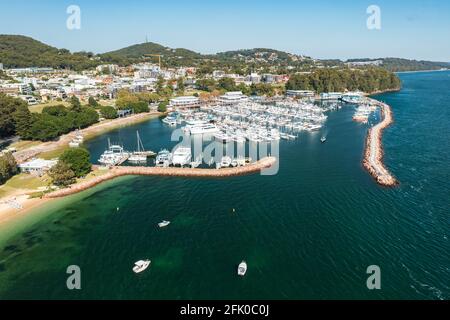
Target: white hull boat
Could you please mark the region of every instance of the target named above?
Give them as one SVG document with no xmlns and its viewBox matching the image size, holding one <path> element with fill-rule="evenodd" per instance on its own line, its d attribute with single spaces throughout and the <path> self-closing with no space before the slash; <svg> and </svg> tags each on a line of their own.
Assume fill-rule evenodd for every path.
<svg viewBox="0 0 450 320">
<path fill-rule="evenodd" d="M 140 273 L 144 271 L 150 266 L 151 262 L 150 260 L 140 260 L 136 262 L 135 261 L 135 266 L 133 268 L 133 272 L 138 273 Z"/>
<path fill-rule="evenodd" d="M 238 271 L 237 272 L 239 276 L 244 276 L 246 274 L 247 270 L 247 263 L 244 261 L 242 261 L 239 265 L 238 267 Z"/>
<path fill-rule="evenodd" d="M 159 223 L 158 224 L 159 228 L 163 228 L 168 226 L 170 223 L 170 221 L 163 221 Z"/>
</svg>

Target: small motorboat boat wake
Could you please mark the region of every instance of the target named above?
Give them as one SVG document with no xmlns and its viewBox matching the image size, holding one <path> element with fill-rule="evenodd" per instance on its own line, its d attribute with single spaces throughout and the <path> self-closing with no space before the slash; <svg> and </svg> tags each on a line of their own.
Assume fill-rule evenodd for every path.
<svg viewBox="0 0 450 320">
<path fill-rule="evenodd" d="M 151 261 L 149 260 L 140 260 L 136 262 L 135 261 L 135 266 L 133 267 L 133 271 L 136 273 L 140 273 L 144 271 L 148 268 L 151 263 Z"/>
<path fill-rule="evenodd" d="M 158 226 L 161 228 L 168 226 L 170 223 L 170 221 L 165 221 L 165 220 L 163 221 L 159 223 L 158 222 Z"/>
<path fill-rule="evenodd" d="M 239 264 L 238 268 L 238 272 L 237 270 L 239 276 L 244 276 L 246 274 L 247 270 L 247 263 L 244 261 L 243 261 Z"/>
</svg>

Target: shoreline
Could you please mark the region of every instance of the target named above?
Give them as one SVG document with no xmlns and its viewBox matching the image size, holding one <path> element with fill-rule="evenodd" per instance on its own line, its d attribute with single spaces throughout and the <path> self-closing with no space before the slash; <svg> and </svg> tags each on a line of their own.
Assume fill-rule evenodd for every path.
<svg viewBox="0 0 450 320">
<path fill-rule="evenodd" d="M 0 225 L 3 225 L 49 202 L 52 199 L 35 198 L 31 198 L 30 195 L 38 190 L 34 190 L 18 188 L 0 198 Z M 164 115 L 161 113 L 155 112 L 137 114 L 126 118 L 113 119 L 109 121 L 101 122 L 87 128 L 80 130 L 87 140 L 91 139 L 99 135 L 123 126 L 131 125 L 149 120 Z M 67 146 L 76 133 L 74 131 L 62 136 L 56 141 L 45 142 L 25 148 L 14 153 L 17 162 L 20 163 L 24 162 L 43 153 L 54 151 Z M 11 201 L 20 208 L 15 208 L 10 204 L 7 203 Z"/>
<path fill-rule="evenodd" d="M 79 133 L 84 136 L 86 141 L 106 132 L 111 131 L 120 127 L 134 124 L 155 118 L 164 114 L 156 111 L 152 112 L 136 114 L 128 117 L 104 121 L 80 130 L 71 132 L 60 136 L 58 140 L 45 142 L 29 147 L 23 149 L 18 151 L 13 154 L 18 164 L 22 163 L 43 153 L 52 152 L 61 148 L 68 147 L 69 142 Z"/>
<path fill-rule="evenodd" d="M 396 74 L 414 73 L 420 73 L 437 72 L 441 72 L 450 71 L 450 69 L 436 69 L 432 70 L 423 70 L 407 71 L 401 71 L 393 72 Z"/>
<path fill-rule="evenodd" d="M 168 167 L 170 168 L 154 167 L 141 167 L 121 166 L 110 169 L 108 173 L 97 177 L 88 181 L 76 184 L 64 189 L 58 190 L 44 195 L 43 199 L 52 199 L 59 198 L 78 193 L 87 190 L 104 182 L 124 176 L 155 176 L 199 178 L 220 178 L 247 175 L 259 172 L 264 169 L 268 168 L 275 164 L 277 160 L 275 157 L 266 157 L 254 163 L 239 167 L 219 169 L 182 168 Z"/>
<path fill-rule="evenodd" d="M 369 129 L 367 136 L 363 162 L 364 168 L 369 172 L 379 185 L 390 187 L 395 186 L 399 184 L 398 180 L 388 171 L 383 162 L 384 152 L 382 142 L 382 132 L 393 123 L 393 118 L 390 106 L 375 99 L 368 98 L 370 102 L 377 105 L 381 108 L 381 112 L 383 119 L 380 123 Z"/>
<path fill-rule="evenodd" d="M 254 163 L 241 167 L 220 169 L 178 168 L 138 167 L 116 167 L 110 170 L 105 174 L 96 177 L 90 180 L 77 183 L 68 188 L 55 191 L 44 195 L 38 198 L 29 198 L 28 194 L 31 190 L 18 190 L 17 193 L 10 195 L 5 201 L 12 198 L 21 205 L 20 209 L 13 208 L 4 202 L 0 204 L 0 226 L 3 226 L 9 222 L 34 212 L 34 209 L 37 209 L 49 203 L 90 189 L 102 183 L 126 176 L 137 176 L 141 175 L 146 176 L 185 177 L 192 178 L 223 178 L 254 174 L 273 165 L 277 160 L 273 157 L 267 157 Z"/>
</svg>

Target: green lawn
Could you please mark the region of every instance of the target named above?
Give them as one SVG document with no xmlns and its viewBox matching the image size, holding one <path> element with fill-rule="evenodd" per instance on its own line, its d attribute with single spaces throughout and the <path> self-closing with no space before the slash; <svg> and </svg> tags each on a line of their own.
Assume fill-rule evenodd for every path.
<svg viewBox="0 0 450 320">
<path fill-rule="evenodd" d="M 41 113 L 44 107 L 48 106 L 63 105 L 67 107 L 68 105 L 69 107 L 69 103 L 64 101 L 50 101 L 48 102 L 36 105 L 30 106 L 28 107 L 30 111 L 30 112 L 37 113 Z"/>
</svg>

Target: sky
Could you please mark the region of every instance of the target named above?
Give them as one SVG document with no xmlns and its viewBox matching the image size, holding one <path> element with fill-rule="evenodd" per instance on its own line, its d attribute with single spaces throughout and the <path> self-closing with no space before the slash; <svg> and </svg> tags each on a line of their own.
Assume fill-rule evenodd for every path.
<svg viewBox="0 0 450 320">
<path fill-rule="evenodd" d="M 50 45 L 75 51 L 89 51 L 101 53 L 122 48 L 134 44 L 150 41 L 174 48 L 185 48 L 204 53 L 213 53 L 239 49 L 256 48 L 271 48 L 321 59 L 333 59 L 393 57 L 439 61 L 450 61 L 450 0 L 412 0 L 408 1 L 390 0 L 340 0 L 312 0 L 308 1 L 296 0 L 219 0 L 172 0 L 168 1 L 138 0 L 117 1 L 95 0 L 0 0 L 0 34 L 19 34 L 29 36 Z M 77 5 L 81 11 L 80 29 L 69 30 L 65 24 L 70 15 L 66 11 L 70 5 Z M 380 8 L 381 29 L 367 29 L 368 16 L 367 8 L 373 4 Z"/>
</svg>

